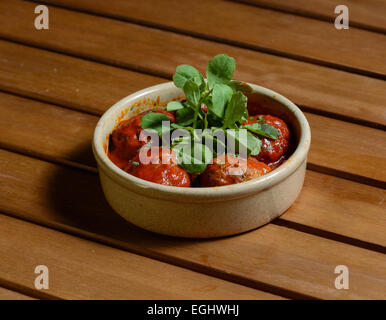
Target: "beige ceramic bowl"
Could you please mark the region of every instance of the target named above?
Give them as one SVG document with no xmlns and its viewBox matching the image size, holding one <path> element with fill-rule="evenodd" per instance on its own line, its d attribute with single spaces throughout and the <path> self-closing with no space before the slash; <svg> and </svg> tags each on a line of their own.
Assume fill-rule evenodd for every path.
<svg viewBox="0 0 386 320">
<path fill-rule="evenodd" d="M 153 108 L 155 102 L 167 102 L 184 94 L 170 82 L 151 87 L 132 94 L 118 102 L 106 111 L 96 126 L 93 142 L 93 149 L 97 164 L 103 190 L 109 203 L 116 212 L 132 223 L 142 228 L 162 234 L 182 237 L 205 238 L 232 235 L 256 228 L 269 222 L 287 210 L 295 200 L 302 189 L 306 167 L 306 161 L 310 143 L 310 129 L 306 118 L 297 106 L 284 97 L 268 89 L 251 84 L 254 91 L 248 100 L 269 110 L 269 113 L 280 117 L 290 124 L 292 132 L 296 137 L 297 148 L 287 161 L 278 168 L 259 178 L 234 185 L 205 188 L 187 188 L 166 186 L 146 181 L 130 175 L 113 164 L 106 155 L 109 134 L 118 122 L 142 111 Z"/>
</svg>

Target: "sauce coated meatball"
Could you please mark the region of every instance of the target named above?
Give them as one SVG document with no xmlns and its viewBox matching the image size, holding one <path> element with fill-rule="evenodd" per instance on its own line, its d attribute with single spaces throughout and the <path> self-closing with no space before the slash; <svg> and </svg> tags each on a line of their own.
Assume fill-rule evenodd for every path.
<svg viewBox="0 0 386 320">
<path fill-rule="evenodd" d="M 206 169 L 199 177 L 201 186 L 206 187 L 221 186 L 239 183 L 259 177 L 271 171 L 271 168 L 266 164 L 257 160 L 252 157 L 248 157 L 247 160 L 241 159 L 229 154 L 218 157 L 214 159 L 213 163 L 208 165 Z"/>
<path fill-rule="evenodd" d="M 189 174 L 182 168 L 178 166 L 175 153 L 171 150 L 165 147 L 151 147 L 151 148 L 144 146 L 129 164 L 125 171 L 128 173 L 145 180 L 156 183 L 171 186 L 186 187 L 190 187 L 191 183 Z"/>
<path fill-rule="evenodd" d="M 112 133 L 110 137 L 109 150 L 109 155 L 110 159 L 120 167 L 127 163 L 127 161 L 132 159 L 137 153 L 139 148 L 143 146 L 147 142 L 138 140 L 142 131 L 141 124 L 141 120 L 144 115 L 150 112 L 163 113 L 169 118 L 171 122 L 175 122 L 175 118 L 172 113 L 161 110 L 152 110 L 150 111 L 146 111 L 134 116 L 127 120 L 121 121 Z"/>
<path fill-rule="evenodd" d="M 256 157 L 256 159 L 265 163 L 275 168 L 284 158 L 288 152 L 290 144 L 290 132 L 288 127 L 284 121 L 277 117 L 269 115 L 255 115 L 257 116 L 250 117 L 245 124 L 252 124 L 260 121 L 261 118 L 264 119 L 264 122 L 274 127 L 278 130 L 279 134 L 278 139 L 272 139 L 260 136 L 262 143 L 261 149 L 260 153 Z"/>
</svg>

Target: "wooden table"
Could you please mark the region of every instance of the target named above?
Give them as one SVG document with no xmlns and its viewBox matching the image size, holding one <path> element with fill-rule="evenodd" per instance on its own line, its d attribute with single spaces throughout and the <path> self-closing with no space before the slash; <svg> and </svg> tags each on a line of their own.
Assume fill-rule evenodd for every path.
<svg viewBox="0 0 386 320">
<path fill-rule="evenodd" d="M 39 1 L 49 7 L 49 30 L 35 30 L 34 25 L 36 2 L 16 0 L 1 0 L 0 8 L 0 210 L 0 298 L 31 299 L 282 299 L 307 298 L 330 299 L 386 299 L 386 208 L 385 204 L 386 168 L 386 58 L 386 0 L 360 0 L 356 1 L 320 0 L 272 1 L 162 0 L 135 1 L 117 0 L 61 0 Z M 298 200 L 284 215 L 264 227 L 238 236 L 209 240 L 184 240 L 161 236 L 141 230 L 124 221 L 107 205 L 100 188 L 90 141 L 98 117 L 117 100 L 140 89 L 169 80 L 178 64 L 190 63 L 203 71 L 209 59 L 219 53 L 225 53 L 237 59 L 236 78 L 268 87 L 290 98 L 302 108 L 311 125 L 312 143 L 304 188 Z M 350 27 L 347 31 L 334 29 L 335 5 L 348 4 L 350 15 Z M 340 264 L 349 268 L 349 289 L 336 290 L 334 269 Z M 36 265 L 46 265 L 49 270 L 49 289 L 35 289 Z"/>
</svg>

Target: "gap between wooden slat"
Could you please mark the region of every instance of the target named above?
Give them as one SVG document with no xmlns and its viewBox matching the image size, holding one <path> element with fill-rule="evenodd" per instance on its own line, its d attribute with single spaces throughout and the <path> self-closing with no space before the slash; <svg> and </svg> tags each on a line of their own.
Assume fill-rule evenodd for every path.
<svg viewBox="0 0 386 320">
<path fill-rule="evenodd" d="M 330 112 L 323 110 L 318 109 L 308 106 L 296 104 L 303 112 L 306 112 L 322 116 L 329 118 L 343 121 L 368 127 L 381 130 L 386 131 L 386 125 L 369 121 L 362 119 L 341 114 Z"/>
<path fill-rule="evenodd" d="M 182 239 L 169 239 L 169 237 L 157 236 L 125 224 L 123 220 L 117 215 L 112 215 L 111 209 L 107 212 L 103 209 L 107 204 L 102 198 L 100 204 L 95 208 L 91 206 L 91 212 L 85 212 L 86 216 L 83 218 L 83 222 L 79 221 L 74 223 L 66 222 L 66 218 L 62 216 L 64 207 L 61 209 L 56 209 L 57 206 L 45 209 L 42 212 L 27 208 L 23 209 L 23 204 L 14 206 L 3 203 L 2 206 L 7 213 L 40 222 L 54 227 L 65 225 L 69 230 L 74 231 L 81 229 L 90 231 L 85 231 L 87 235 L 96 235 L 102 239 L 106 239 L 127 247 L 135 252 L 139 251 L 160 257 L 165 257 L 173 260 L 177 259 L 180 262 L 210 270 L 214 268 L 223 273 L 224 272 L 250 279 L 251 283 L 260 282 L 267 277 L 249 277 L 249 270 L 246 274 L 244 268 L 239 269 L 235 265 L 230 271 L 227 267 L 227 260 L 223 261 L 230 251 L 237 250 L 238 245 L 232 243 L 239 241 L 241 246 L 246 250 L 250 250 L 255 246 L 250 241 L 257 241 L 259 254 L 251 261 L 252 265 L 248 265 L 247 270 L 255 264 L 255 259 L 267 259 L 266 263 L 262 263 L 261 267 L 265 266 L 262 270 L 259 268 L 255 271 L 259 274 L 264 270 L 268 268 L 267 263 L 276 257 L 280 260 L 283 259 L 276 255 L 269 255 L 265 258 L 265 251 L 266 245 L 276 247 L 274 239 L 279 238 L 275 241 L 281 241 L 283 238 L 294 239 L 294 243 L 288 247 L 296 246 L 292 249 L 288 250 L 293 254 L 295 259 L 300 254 L 298 246 L 303 247 L 302 239 L 306 238 L 316 246 L 320 245 L 321 249 L 328 245 L 335 249 L 330 253 L 330 251 L 322 250 L 327 265 L 319 266 L 319 272 L 325 272 L 325 267 L 332 263 L 334 265 L 346 256 L 347 263 L 356 265 L 356 260 L 352 260 L 352 256 L 355 252 L 362 255 L 368 255 L 368 259 L 380 259 L 378 263 L 383 260 L 382 256 L 377 253 L 352 246 L 310 235 L 295 230 L 290 232 L 286 227 L 279 228 L 274 225 L 269 225 L 262 227 L 259 231 L 251 232 L 231 238 L 219 239 L 214 242 L 220 242 L 214 245 L 211 240 L 201 241 L 193 241 L 197 245 L 197 249 L 188 249 L 192 246 L 188 246 L 180 249 L 179 244 L 183 245 L 187 241 L 186 245 L 191 241 Z M 30 177 L 26 178 L 26 183 L 32 188 L 39 188 L 35 191 L 42 189 L 46 191 L 45 183 L 52 179 L 51 174 L 62 172 L 67 178 L 71 173 L 75 176 L 64 183 L 74 183 L 70 181 L 77 180 L 84 181 L 83 185 L 78 188 L 88 189 L 86 185 L 96 182 L 95 178 L 86 174 L 78 173 L 73 170 L 63 169 L 58 166 L 54 166 L 39 160 L 26 157 L 22 157 L 2 152 L 2 159 L 10 159 L 9 165 L 16 168 L 20 166 L 21 170 L 26 170 L 34 163 L 38 164 L 36 174 L 32 173 Z M 311 264 L 319 260 L 315 256 L 320 251 L 310 250 L 314 252 L 306 255 L 310 260 Z M 33 200 L 27 196 L 26 201 L 37 201 L 38 204 L 48 205 L 45 199 L 40 196 Z M 16 190 L 22 188 L 22 182 L 20 173 L 15 173 L 15 178 L 18 180 Z M 81 212 L 85 204 L 74 207 L 74 213 L 77 217 Z M 360 276 L 365 271 L 361 266 L 354 274 L 367 279 L 365 274 Z M 293 284 L 296 287 L 300 286 L 304 289 L 301 281 L 298 277 Z M 283 286 L 278 283 L 265 280 L 263 282 L 282 288 Z M 19 165 L 12 164 L 12 159 L 20 159 Z M 203 254 L 206 256 L 211 256 L 210 263 L 203 259 Z M 91 190 L 92 194 L 86 192 L 82 198 L 91 196 L 95 193 Z M 89 223 L 87 216 L 95 217 L 95 221 Z M 266 237 L 269 232 L 273 232 L 273 238 L 267 239 Z M 67 197 L 60 197 L 59 204 L 64 201 Z M 109 222 L 113 225 L 109 228 L 105 221 Z M 276 272 L 282 272 L 278 264 Z M 342 253 L 351 251 L 351 255 L 346 255 Z M 28 194 L 28 189 L 19 191 Z M 365 260 L 361 259 L 362 263 L 373 260 Z M 339 254 L 334 254 L 334 250 L 338 250 Z M 221 261 L 215 262 L 215 256 Z M 98 197 L 103 196 L 99 190 Z M 325 293 L 321 296 L 329 296 L 329 294 Z M 333 254 L 333 261 L 329 258 Z M 286 288 L 292 288 L 292 284 L 290 287 L 284 286 Z M 291 262 L 292 258 L 287 257 Z M 372 266 L 377 262 L 373 261 Z M 7 171 L 9 175 L 13 173 Z M 319 293 L 315 295 L 320 297 Z M 284 250 L 283 254 L 288 251 Z M 301 255 L 299 260 L 302 261 Z"/>
<path fill-rule="evenodd" d="M 15 290 L 5 286 L 1 286 L 1 284 L 0 285 L 0 297 L 1 301 L 8 300 L 6 301 L 14 300 L 18 300 L 16 301 L 23 300 L 33 300 L 38 299 L 40 298 L 33 297 L 29 295 L 28 295 L 24 292 L 17 290 Z M 0 278 L 0 284 L 2 281 Z M 13 287 L 17 287 L 15 286 L 13 285 Z"/>
<path fill-rule="evenodd" d="M 310 234 L 323 238 L 324 238 L 369 250 L 386 254 L 386 247 L 366 241 L 338 234 L 337 233 L 324 230 L 314 227 L 291 221 L 280 217 L 272 221 L 271 223 L 291 229 Z M 77 169 L 91 173 L 98 174 L 97 168 L 81 164 L 77 162 L 47 156 L 43 154 L 20 149 L 0 144 L 0 148 L 12 152 L 44 161 L 55 164 L 66 166 L 70 168 Z M 308 164 L 306 169 L 318 172 L 321 171 L 310 169 Z M 386 183 L 383 183 L 383 188 L 386 189 Z M 351 181 L 354 179 L 346 179 Z M 379 183 L 381 182 L 377 181 L 375 182 Z M 320 172 L 325 174 L 325 172 Z M 369 184 L 371 186 L 375 185 Z"/>
<path fill-rule="evenodd" d="M 371 186 L 377 187 L 382 189 L 386 189 L 386 181 L 383 181 L 374 179 L 356 174 L 352 174 L 344 171 L 333 169 L 335 168 L 330 168 L 307 162 L 307 169 L 325 174 L 331 175 L 351 181 L 353 181 Z"/>
<path fill-rule="evenodd" d="M 164 25 L 152 22 L 120 16 L 113 14 L 98 12 L 94 10 L 88 10 L 81 8 L 77 8 L 70 5 L 54 4 L 43 0 L 39 2 L 50 6 L 82 13 L 131 23 L 155 29 L 158 29 L 179 34 L 224 44 L 232 45 L 237 47 L 256 51 L 282 57 L 330 68 L 340 70 L 381 80 L 386 80 L 386 75 L 384 74 L 358 68 L 346 66 L 340 64 L 322 60 L 301 55 L 282 51 L 257 45 L 255 45 L 206 34 Z M 25 0 L 29 2 L 38 2 L 38 0 Z"/>
<path fill-rule="evenodd" d="M 110 66 L 128 70 L 137 72 L 170 80 L 171 77 L 170 74 L 159 72 L 154 71 L 153 69 L 149 69 L 137 66 L 137 65 L 119 62 L 120 63 L 115 63 L 112 61 L 91 57 L 84 55 L 76 54 L 66 51 L 62 51 L 31 41 L 22 41 L 16 40 L 6 36 L 0 36 L 0 40 L 6 41 L 21 45 L 27 46 L 33 48 L 47 51 L 80 59 Z"/>
<path fill-rule="evenodd" d="M 77 143 L 75 139 L 63 140 L 64 148 L 59 148 L 54 152 L 49 151 L 50 147 L 44 148 L 36 145 L 36 138 L 44 138 L 45 134 L 40 136 L 38 132 L 31 132 L 31 136 L 38 135 L 33 139 L 27 138 L 27 141 L 23 140 L 23 136 L 16 131 L 11 131 L 15 134 L 7 139 L 2 139 L 2 146 L 8 150 L 13 151 L 31 156 L 31 155 L 51 162 L 63 164 L 70 167 L 74 166 L 80 169 L 85 169 L 91 172 L 97 172 L 94 167 L 95 163 L 89 146 L 93 128 L 97 120 L 94 116 L 81 116 L 81 113 L 73 111 L 60 110 L 61 108 L 43 104 L 32 103 L 28 106 L 29 100 L 12 98 L 12 95 L 2 95 L 7 109 L 3 109 L 4 114 L 7 114 L 10 118 L 14 117 L 19 118 L 19 112 L 15 113 L 7 113 L 8 108 L 16 107 L 20 110 L 19 106 L 25 106 L 30 107 L 33 118 L 27 118 L 27 123 L 38 126 L 39 121 L 35 123 L 34 118 L 37 119 L 41 116 L 44 124 L 45 120 L 50 123 L 55 121 L 54 116 L 61 118 L 65 117 L 69 120 L 65 122 L 58 121 L 56 125 L 60 126 L 64 125 L 65 127 L 58 130 L 58 138 L 63 135 L 59 132 L 68 133 L 71 127 L 78 128 L 77 130 L 81 144 Z M 56 139 L 45 140 L 48 146 L 54 146 Z M 6 123 L 3 122 L 1 128 L 4 135 L 7 130 Z M 74 126 L 67 126 L 66 122 L 71 121 L 71 119 L 75 121 Z M 18 121 L 18 128 L 22 130 L 24 121 Z M 325 226 L 317 229 L 331 230 Z M 300 222 L 299 217 L 290 221 Z M 348 234 L 348 238 L 352 237 L 357 238 L 351 233 Z M 80 156 L 74 154 L 78 148 Z M 361 239 L 367 241 L 366 237 L 361 236 Z M 15 136 L 20 138 L 13 139 L 14 135 Z M 339 193 L 345 189 L 339 189 Z M 323 180 L 323 175 L 319 177 Z M 310 222 L 304 224 L 308 226 Z M 49 112 L 52 108 L 53 113 Z M 311 223 L 312 227 L 316 225 Z M 81 131 L 82 127 L 86 128 Z M 82 163 L 79 167 L 78 163 Z M 54 127 L 47 126 L 53 129 Z M 361 187 L 358 184 L 357 188 Z M 341 182 L 335 181 L 339 184 Z"/>
<path fill-rule="evenodd" d="M 43 300 L 59 300 L 60 298 L 55 296 L 48 293 L 43 290 L 34 290 L 26 286 L 20 285 L 14 283 L 1 278 L 1 274 L 0 277 L 0 286 L 12 291 L 17 292 L 24 295 L 29 296 L 36 299 Z"/>
<path fill-rule="evenodd" d="M 1 220 L 9 227 L 13 225 L 16 229 L 7 235 L 19 240 L 18 231 L 31 237 L 31 242 L 34 246 L 30 253 L 36 253 L 25 258 L 29 261 L 34 260 L 34 264 L 23 264 L 20 268 L 25 272 L 28 265 L 32 268 L 36 263 L 46 262 L 48 266 L 54 268 L 51 272 L 58 272 L 62 277 L 53 281 L 49 292 L 44 289 L 43 293 L 48 294 L 48 298 L 60 298 L 64 299 L 73 298 L 78 293 L 70 293 L 73 281 L 82 283 L 82 279 L 77 279 L 83 275 L 83 255 L 89 264 L 86 254 L 90 254 L 89 258 L 96 263 L 95 267 L 90 265 L 90 272 L 102 281 L 106 277 L 106 283 L 97 289 L 93 288 L 95 278 L 85 276 L 79 297 L 102 298 L 119 298 L 131 287 L 124 284 L 125 288 L 119 287 L 115 292 L 113 285 L 119 285 L 122 280 L 126 279 L 131 282 L 138 283 L 139 288 L 134 288 L 129 295 L 132 299 L 144 297 L 145 299 L 152 298 L 175 297 L 181 295 L 187 299 L 200 297 L 204 299 L 222 298 L 237 299 L 243 298 L 273 299 L 282 297 L 246 287 L 214 277 L 201 274 L 188 269 L 175 266 L 139 255 L 130 253 L 126 250 L 117 249 L 96 241 L 84 241 L 85 237 L 73 236 L 69 237 L 69 233 L 48 228 L 13 217 L 7 214 L 0 214 Z M 43 291 L 36 290 L 33 286 L 33 268 L 27 270 L 32 272 L 29 278 L 22 277 L 21 282 L 14 271 L 4 282 L 13 287 L 25 288 L 26 286 L 38 294 Z M 53 247 L 43 244 L 42 255 L 52 261 L 53 265 L 37 256 L 41 251 L 37 244 L 40 240 L 39 235 L 47 240 L 59 239 Z M 106 270 L 105 265 L 100 259 L 104 252 L 110 259 L 111 265 L 116 265 L 112 269 Z M 69 264 L 62 268 L 60 261 L 66 264 L 65 260 L 70 257 L 63 256 L 63 251 L 68 249 L 71 256 Z M 145 272 L 127 271 L 131 264 L 137 265 L 133 270 L 143 265 Z M 26 250 L 24 245 L 30 243 L 25 239 L 16 244 L 20 250 Z M 174 273 L 179 282 L 168 288 L 169 281 L 176 280 L 169 276 Z M 18 263 L 20 258 L 23 259 L 23 255 L 18 254 L 10 255 L 14 262 Z M 201 287 L 200 280 L 204 286 L 210 283 L 213 287 L 208 290 L 196 290 Z M 78 276 L 64 279 L 69 269 Z M 78 252 L 73 256 L 71 247 L 79 244 Z M 8 243 L 5 247 L 5 252 L 12 250 L 12 245 Z M 83 290 L 85 283 L 89 285 L 91 290 Z M 113 258 L 122 259 L 121 263 L 111 260 Z M 114 281 L 115 277 L 120 278 L 120 282 Z M 192 289 L 189 293 L 185 293 L 185 289 Z M 56 246 L 61 254 L 52 248 Z M 160 273 L 152 272 L 159 268 Z M 82 269 L 73 269 L 76 265 Z M 154 294 L 152 289 L 159 291 Z M 148 285 L 142 281 L 149 281 Z M 9 265 L 5 266 L 5 271 Z"/>
<path fill-rule="evenodd" d="M 50 52 L 88 61 L 91 61 L 100 64 L 140 73 L 161 78 L 167 80 L 172 81 L 172 74 L 161 74 L 152 70 L 142 70 L 142 68 L 135 67 L 135 68 L 129 65 L 125 66 L 118 64 L 114 64 L 107 61 L 95 59 L 88 59 L 84 57 L 65 52 L 61 52 L 56 50 L 39 45 L 34 45 L 30 43 L 26 43 L 17 41 L 0 36 L 0 40 L 3 40 L 12 43 Z M 315 108 L 311 106 L 307 106 L 300 104 L 296 105 L 303 111 L 333 119 L 339 120 L 364 126 L 381 130 L 386 131 L 386 125 L 379 123 L 345 115 Z M 80 106 L 64 104 L 42 96 L 36 96 L 25 91 L 23 92 L 15 90 L 11 87 L 7 87 L 0 84 L 0 92 L 8 93 L 33 100 L 53 104 L 61 107 L 79 111 L 82 112 L 93 115 L 100 116 L 101 112 L 90 110 L 86 110 Z"/>
<path fill-rule="evenodd" d="M 215 54 L 222 51 L 242 59 L 236 71 L 237 78 L 254 83 L 261 77 L 261 85 L 281 92 L 299 105 L 310 106 L 333 113 L 348 115 L 375 123 L 386 125 L 386 121 L 380 106 L 386 103 L 381 95 L 384 83 L 382 81 L 327 68 L 256 52 L 226 45 L 218 45 L 206 40 L 195 39 L 162 31 L 157 31 L 127 23 L 89 16 L 66 10 L 52 9 L 60 17 L 69 17 L 74 16 L 79 23 L 84 19 L 87 27 L 92 22 L 99 22 L 104 24 L 104 28 L 117 25 L 119 30 L 129 32 L 136 30 L 143 36 L 149 33 L 149 38 L 157 42 L 161 41 L 170 47 L 176 46 L 176 41 L 187 47 L 189 52 L 194 54 L 186 61 L 184 52 L 176 50 L 175 63 L 170 62 L 169 56 L 174 52 L 170 48 L 166 50 L 167 54 L 156 56 L 156 62 L 152 63 L 145 59 L 138 59 L 135 54 L 126 56 L 112 50 L 112 54 L 94 53 L 89 46 L 82 50 L 72 49 L 71 44 L 66 40 L 63 47 L 50 39 L 46 39 L 44 34 L 40 37 L 36 37 L 34 32 L 25 36 L 19 36 L 12 29 L 4 32 L 5 38 L 15 38 L 21 41 L 25 40 L 29 43 L 44 43 L 44 47 L 53 48 L 55 53 L 63 51 L 74 53 L 73 58 L 80 56 L 91 56 L 107 64 L 127 66 L 135 70 L 142 68 L 146 70 L 153 70 L 152 74 L 166 76 L 159 79 L 170 78 L 174 71 L 176 65 L 189 62 L 203 70 L 204 67 L 200 53 L 208 60 Z M 151 45 L 152 41 L 144 40 L 142 44 L 134 43 L 133 48 L 141 48 L 146 51 L 153 50 Z M 1 45 L 4 50 L 17 50 L 16 42 L 6 45 L 4 40 Z M 57 59 L 53 53 L 48 50 L 42 55 L 50 61 Z M 103 44 L 94 39 L 96 46 L 103 52 L 107 50 Z M 36 48 L 26 50 L 27 57 L 36 55 Z M 103 36 L 103 30 L 98 30 L 90 36 L 98 35 Z M 328 79 L 332 78 L 327 86 L 322 79 Z M 61 30 L 58 35 L 64 34 L 68 36 L 68 32 Z M 362 105 L 375 106 L 365 110 Z M 81 45 L 79 38 L 75 39 L 76 45 Z M 115 31 L 114 36 L 120 41 L 119 35 Z M 74 64 L 75 60 L 69 59 L 70 66 Z M 16 30 L 20 31 L 28 27 L 25 26 Z M 254 64 L 256 58 L 262 61 Z M 272 80 L 278 77 L 278 83 Z M 197 49 L 197 45 L 203 48 L 202 50 Z M 352 113 L 349 105 L 353 104 Z M 20 71 L 18 64 L 15 68 Z M 62 61 L 64 55 L 60 55 Z M 318 87 L 322 87 L 319 93 Z M 368 86 L 371 90 L 365 90 Z M 88 64 L 93 63 L 87 60 Z M 286 72 L 281 73 L 281 69 Z M 132 68 L 133 63 L 136 67 Z M 54 50 L 59 47 L 58 51 Z M 355 94 L 351 95 L 354 90 Z"/>
<path fill-rule="evenodd" d="M 367 127 L 381 130 L 386 131 L 386 125 L 348 116 L 317 109 L 312 107 L 296 104 L 302 111 L 322 116 L 327 118 L 339 120 Z M 85 110 L 84 108 L 74 105 L 72 106 L 68 104 L 60 103 L 51 99 L 47 98 L 43 96 L 38 97 L 25 91 L 23 92 L 15 90 L 11 87 L 5 87 L 0 84 L 0 92 L 14 95 L 20 97 L 44 103 L 49 103 L 53 105 L 68 109 L 78 111 L 87 114 L 94 115 L 100 117 L 102 113 L 95 111 L 89 110 Z M 162 77 L 165 79 L 171 81 L 171 78 Z M 155 74 L 149 74 L 147 75 L 158 76 Z M 127 70 L 134 71 L 134 70 L 124 68 Z"/>
<path fill-rule="evenodd" d="M 361 240 L 346 236 L 309 226 L 284 219 L 279 217 L 271 222 L 276 225 L 286 227 L 295 230 L 307 233 L 324 238 L 348 244 L 354 246 L 373 251 L 381 253 L 386 254 L 386 247 L 381 245 L 376 244 Z"/>
<path fill-rule="evenodd" d="M 228 0 L 231 1 L 241 3 L 248 5 L 280 12 L 287 13 L 307 18 L 310 18 L 327 22 L 332 23 L 335 21 L 335 18 L 330 16 L 306 10 L 298 10 L 283 6 L 273 4 L 269 4 L 261 3 L 251 0 Z M 354 27 L 368 31 L 377 33 L 386 34 L 386 29 L 379 27 L 379 28 L 375 26 L 362 23 L 354 20 L 350 20 L 349 23 L 350 28 Z"/>
<path fill-rule="evenodd" d="M 386 182 L 379 180 L 359 175 L 336 169 L 318 165 L 308 161 L 307 165 L 307 169 L 318 172 L 361 183 L 371 186 L 374 186 L 379 188 L 386 189 Z M 96 168 L 91 167 L 83 164 L 65 159 L 61 159 L 52 157 L 38 153 L 36 153 L 28 149 L 24 149 L 16 148 L 14 146 L 3 143 L 1 143 L 0 146 L 5 149 L 27 155 L 35 157 L 48 161 L 78 168 L 83 169 L 87 171 L 96 172 Z M 101 116 L 97 112 L 96 114 L 82 110 L 74 108 L 69 108 L 60 104 L 53 103 L 48 99 L 41 99 L 29 97 L 28 95 L 18 94 L 8 90 L 0 89 L 0 93 L 1 92 L 24 98 L 40 102 L 52 104 L 62 108 L 73 110 L 87 114 L 95 116 Z"/>
<path fill-rule="evenodd" d="M 16 214 L 2 211 L 0 214 L 31 223 L 76 237 L 92 241 L 107 246 L 151 259 L 185 269 L 200 273 L 233 283 L 279 296 L 290 299 L 314 300 L 318 298 L 304 294 L 278 287 L 269 284 L 227 273 L 196 263 L 188 262 L 182 259 L 147 250 L 137 250 L 128 246 L 123 242 L 81 229 L 58 223 L 49 223 L 24 215 Z M 0 279 L 0 285 L 5 286 L 14 291 L 22 290 L 31 296 L 40 299 L 60 299 L 42 291 L 34 290 L 24 286 L 19 286 L 6 280 Z"/>
</svg>

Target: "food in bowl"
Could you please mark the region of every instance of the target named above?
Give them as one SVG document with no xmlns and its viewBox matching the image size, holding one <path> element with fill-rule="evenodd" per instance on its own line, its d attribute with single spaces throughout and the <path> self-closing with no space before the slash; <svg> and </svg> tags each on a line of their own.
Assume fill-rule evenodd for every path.
<svg viewBox="0 0 386 320">
<path fill-rule="evenodd" d="M 133 140 L 133 145 L 126 155 L 131 158 L 133 150 L 136 154 L 130 163 L 127 159 L 111 161 L 114 153 L 109 151 L 113 133 L 123 121 L 141 115 L 138 126 L 139 133 L 154 130 L 155 140 L 160 140 L 160 131 L 167 135 L 168 128 L 162 128 L 157 121 L 157 117 L 163 118 L 170 126 L 170 132 L 174 133 L 179 125 L 183 127 L 193 125 L 191 113 L 187 111 L 186 124 L 180 123 L 185 118 L 179 118 L 182 112 L 177 105 L 185 104 L 186 93 L 172 82 L 167 82 L 133 93 L 119 101 L 106 111 L 96 126 L 92 144 L 101 184 L 105 197 L 113 209 L 124 218 L 133 224 L 150 231 L 173 236 L 195 238 L 208 238 L 232 235 L 254 229 L 267 223 L 279 216 L 291 206 L 301 191 L 306 170 L 307 156 L 311 139 L 310 129 L 306 118 L 299 108 L 287 98 L 269 89 L 250 83 L 232 82 L 247 99 L 247 109 L 249 113 L 241 123 L 236 121 L 236 128 L 221 130 L 225 123 L 212 124 L 212 120 L 207 116 L 209 131 L 220 133 L 226 131 L 230 131 L 230 141 L 240 142 L 244 131 L 238 130 L 242 126 L 246 126 L 250 116 L 259 121 L 261 114 L 269 122 L 268 114 L 281 120 L 288 126 L 289 140 L 284 131 L 281 136 L 284 140 L 273 139 L 265 141 L 263 135 L 257 135 L 247 128 L 248 137 L 254 136 L 261 140 L 259 156 L 253 146 L 259 146 L 253 137 L 229 147 L 235 154 L 221 151 L 222 144 L 215 142 L 215 153 L 206 153 L 207 149 L 198 142 L 195 149 L 203 153 L 202 161 L 189 162 L 189 147 L 183 151 L 175 146 L 193 140 L 189 137 L 170 137 L 170 146 L 162 145 L 156 146 L 149 143 L 147 134 L 137 141 Z M 146 111 L 152 114 L 163 114 L 148 116 L 146 129 L 142 128 L 141 123 Z M 156 170 L 160 179 L 152 183 L 149 178 Z M 264 148 L 276 141 L 271 153 Z M 149 162 L 144 163 L 137 161 L 142 154 Z M 167 174 L 160 174 L 164 165 L 168 165 Z M 189 74 L 189 66 L 180 70 L 185 75 Z M 208 82 L 213 81 L 213 74 L 210 69 L 208 76 Z M 196 128 L 206 124 L 198 119 L 196 123 Z M 206 112 L 212 107 L 208 104 L 201 109 Z M 182 155 L 184 160 L 182 164 L 177 158 Z M 208 134 L 209 139 L 214 137 L 218 140 L 216 135 Z M 227 123 L 232 123 L 231 118 L 228 114 Z M 229 170 L 240 175 L 229 175 Z M 177 81 L 184 75 L 176 75 Z M 250 149 L 255 150 L 256 155 L 252 155 Z M 152 166 L 142 167 L 152 162 Z M 155 108 L 163 112 L 154 112 Z M 137 134 L 136 130 L 128 130 Z M 121 127 L 121 132 L 127 131 Z"/>
<path fill-rule="evenodd" d="M 235 68 L 235 59 L 221 53 L 210 60 L 207 69 L 207 82 L 196 68 L 188 65 L 178 66 L 173 78 L 175 86 L 183 90 L 185 96 L 168 102 L 166 108 L 158 106 L 140 113 L 118 123 L 109 136 L 108 156 L 113 163 L 125 172 L 142 179 L 163 185 L 179 187 L 215 187 L 240 183 L 260 177 L 276 169 L 290 156 L 293 144 L 289 127 L 283 119 L 268 113 L 260 113 L 256 104 L 248 104 L 248 95 L 253 90 L 248 84 L 232 79 Z"/>
</svg>

